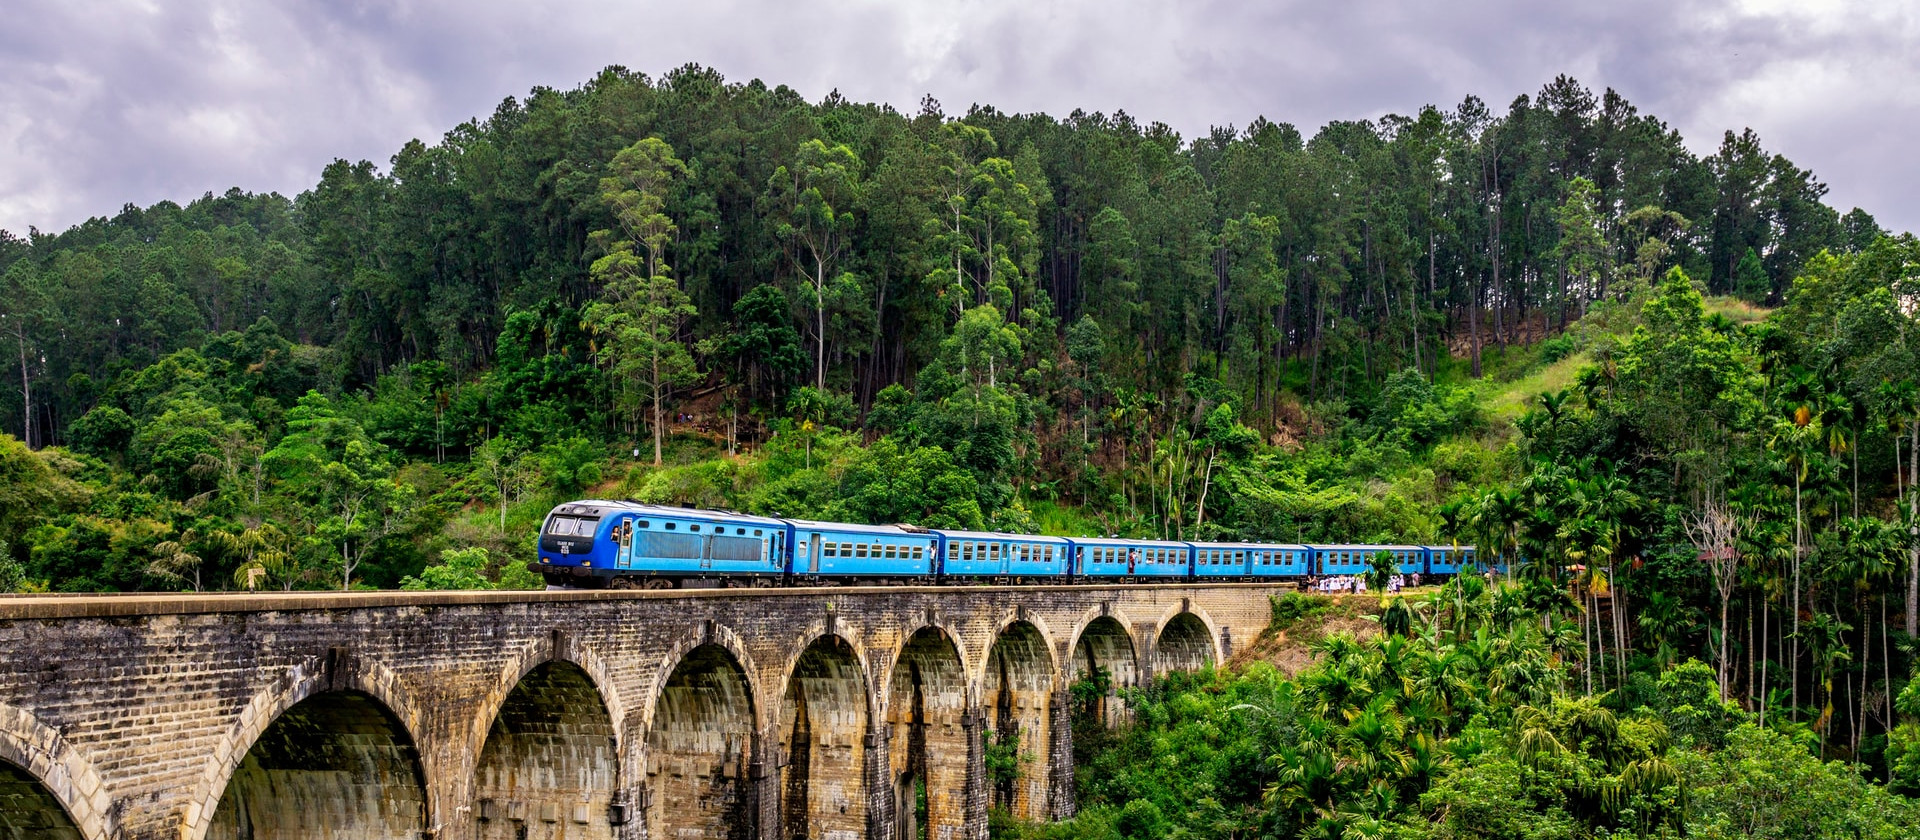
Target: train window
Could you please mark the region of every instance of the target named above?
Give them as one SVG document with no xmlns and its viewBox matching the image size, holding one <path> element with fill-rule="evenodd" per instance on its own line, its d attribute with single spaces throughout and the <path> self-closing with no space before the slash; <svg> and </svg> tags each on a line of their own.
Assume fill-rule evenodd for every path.
<svg viewBox="0 0 1920 840">
<path fill-rule="evenodd" d="M 890 560 L 897 559 L 901 556 L 899 547 L 892 545 L 888 545 L 885 550 L 886 558 Z"/>
<path fill-rule="evenodd" d="M 1002 544 L 998 543 L 990 543 L 988 551 L 989 559 L 993 562 L 997 562 L 1001 559 L 1002 553 Z"/>
<path fill-rule="evenodd" d="M 647 520 L 641 520 L 637 523 L 640 528 L 645 529 L 650 527 L 650 522 Z"/>
<path fill-rule="evenodd" d="M 913 546 L 911 553 L 911 559 L 915 560 L 919 560 L 923 559 L 923 546 Z"/>
<path fill-rule="evenodd" d="M 701 526 L 698 524 L 693 524 L 688 527 L 691 532 L 698 532 L 701 530 Z"/>
<path fill-rule="evenodd" d="M 746 528 L 740 527 L 736 529 L 736 535 L 743 536 L 746 534 Z"/>
<path fill-rule="evenodd" d="M 665 523 L 665 530 L 675 530 L 676 524 L 672 522 L 667 522 L 669 523 Z"/>
<path fill-rule="evenodd" d="M 753 534 L 755 537 L 763 536 L 763 532 L 762 529 L 754 529 Z"/>
</svg>

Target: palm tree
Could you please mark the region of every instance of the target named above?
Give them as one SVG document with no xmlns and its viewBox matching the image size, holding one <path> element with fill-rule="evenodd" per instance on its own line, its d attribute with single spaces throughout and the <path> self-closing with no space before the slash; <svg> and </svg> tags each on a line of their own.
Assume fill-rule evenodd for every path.
<svg viewBox="0 0 1920 840">
<path fill-rule="evenodd" d="M 241 562 L 234 572 L 234 581 L 249 590 L 277 581 L 284 589 L 291 590 L 296 580 L 291 540 L 285 533 L 269 522 L 238 532 L 216 531 L 209 535 L 209 541 L 228 553 L 240 556 Z"/>
<path fill-rule="evenodd" d="M 1782 453 L 1794 473 L 1794 532 L 1792 562 L 1792 601 L 1793 643 L 1790 698 L 1793 716 L 1797 719 L 1798 668 L 1800 659 L 1801 567 L 1805 552 L 1804 511 L 1803 486 L 1810 468 L 1810 458 L 1823 438 L 1820 422 L 1809 407 L 1804 404 L 1794 409 L 1791 418 L 1776 420 L 1770 434 L 1769 447 Z"/>
<path fill-rule="evenodd" d="M 1883 384 L 1879 391 L 1888 420 L 1895 427 L 1895 478 L 1906 499 L 1910 541 L 1908 556 L 1905 631 L 1910 636 L 1920 636 L 1920 488 L 1915 488 L 1920 482 L 1920 380 L 1906 379 Z M 1898 432 L 1903 424 L 1909 439 L 1906 462 L 1907 474 L 1903 485 L 1900 474 L 1900 449 Z"/>
<path fill-rule="evenodd" d="M 1615 637 L 1616 679 L 1625 682 L 1627 636 L 1626 625 L 1627 601 L 1623 578 L 1616 566 L 1617 556 L 1624 541 L 1627 520 L 1641 504 L 1639 497 L 1632 493 L 1626 480 L 1610 470 L 1572 483 L 1571 491 L 1580 535 L 1584 539 L 1591 566 L 1605 560 L 1610 610 Z M 1591 465 L 1585 465 L 1589 471 L 1595 468 Z"/>
<path fill-rule="evenodd" d="M 147 568 L 148 574 L 179 583 L 190 583 L 195 593 L 202 590 L 200 572 L 202 557 L 188 549 L 191 545 L 202 542 L 202 537 L 196 529 L 188 528 L 175 539 L 158 543 L 151 549 L 152 559 Z"/>
<path fill-rule="evenodd" d="M 1824 748 L 1826 744 L 1833 711 L 1833 674 L 1839 663 L 1852 661 L 1852 654 L 1843 637 L 1853 627 L 1837 617 L 1826 613 L 1817 613 L 1805 624 L 1808 632 L 1807 644 L 1815 664 L 1816 676 L 1825 695 L 1824 704 L 1814 726 Z"/>
</svg>

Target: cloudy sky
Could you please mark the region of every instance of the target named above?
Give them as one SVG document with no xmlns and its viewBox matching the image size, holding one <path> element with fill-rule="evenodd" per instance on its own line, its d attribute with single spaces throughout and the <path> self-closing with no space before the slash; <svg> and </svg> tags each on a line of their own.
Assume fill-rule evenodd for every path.
<svg viewBox="0 0 1920 840">
<path fill-rule="evenodd" d="M 814 100 L 836 87 L 851 99 L 888 102 L 909 110 L 929 92 L 955 114 L 976 101 L 1011 111 L 1123 110 L 1194 135 L 1213 125 L 1244 125 L 1258 115 L 1302 126 L 1455 103 L 1471 92 L 1499 105 L 1566 72 L 1598 90 L 1610 86 L 1682 131 L 1696 152 L 1710 152 L 1725 129 L 1752 126 L 1766 145 L 1822 177 L 1837 208 L 1864 206 L 1891 229 L 1920 231 L 1920 3 L 1817 0 L 1540 2 L 1536 0 L 1169 0 L 962 0 L 824 3 L 802 0 L 564 3 L 533 0 L 423 0 L 314 2 L 239 0 L 7 0 L 0 35 L 0 229 L 56 231 L 130 202 L 183 201 L 231 187 L 296 194 L 334 157 L 384 162 L 409 138 L 429 139 L 535 86 L 571 88 L 610 63 L 656 74 L 691 61 L 713 66 L 732 79 L 786 83 Z"/>
</svg>

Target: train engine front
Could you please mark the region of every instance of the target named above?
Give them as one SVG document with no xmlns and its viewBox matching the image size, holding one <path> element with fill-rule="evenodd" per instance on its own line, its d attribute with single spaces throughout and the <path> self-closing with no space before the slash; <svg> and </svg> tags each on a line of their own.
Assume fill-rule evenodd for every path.
<svg viewBox="0 0 1920 840">
<path fill-rule="evenodd" d="M 544 577 L 549 587 L 585 588 L 603 585 L 603 581 L 595 576 L 595 569 L 611 568 L 615 543 L 606 532 L 611 528 L 609 513 L 620 507 L 618 503 L 588 500 L 565 503 L 554 508 L 544 522 L 538 540 L 538 561 L 529 566 Z"/>
</svg>

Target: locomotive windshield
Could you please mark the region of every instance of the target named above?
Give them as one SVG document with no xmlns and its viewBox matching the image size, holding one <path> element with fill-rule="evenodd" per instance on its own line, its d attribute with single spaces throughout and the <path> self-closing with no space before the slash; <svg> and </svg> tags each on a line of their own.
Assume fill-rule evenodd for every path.
<svg viewBox="0 0 1920 840">
<path fill-rule="evenodd" d="M 593 536 L 599 519 L 594 519 L 563 516 L 554 516 L 549 523 L 547 531 L 548 535 L 563 536 Z"/>
</svg>

